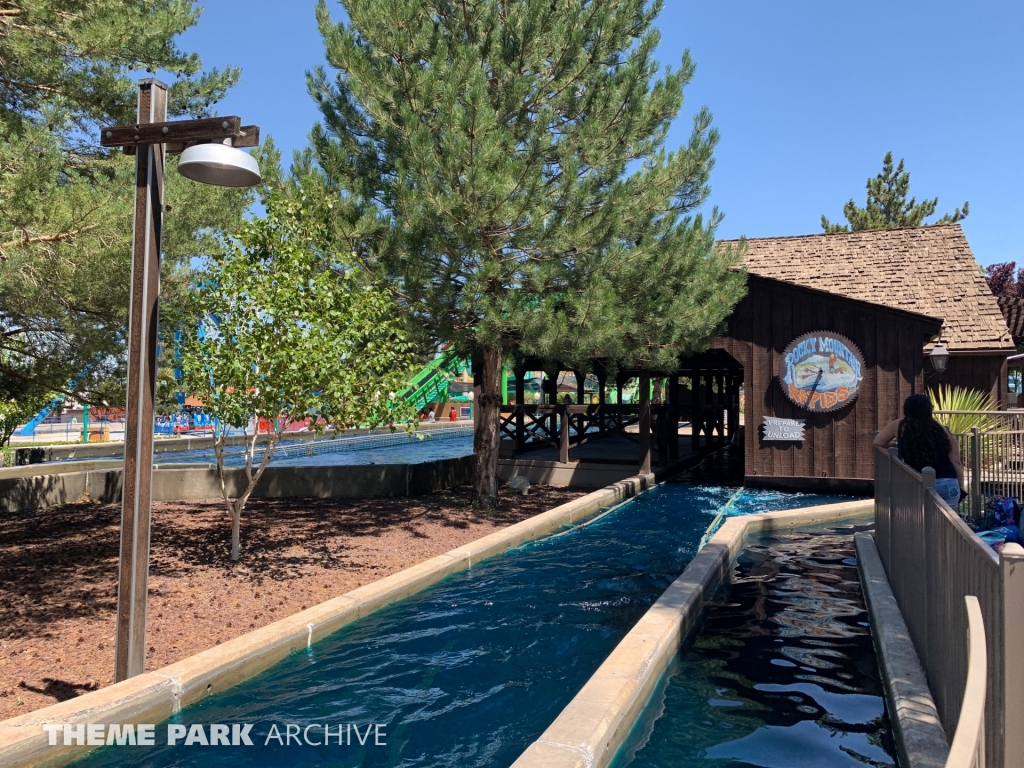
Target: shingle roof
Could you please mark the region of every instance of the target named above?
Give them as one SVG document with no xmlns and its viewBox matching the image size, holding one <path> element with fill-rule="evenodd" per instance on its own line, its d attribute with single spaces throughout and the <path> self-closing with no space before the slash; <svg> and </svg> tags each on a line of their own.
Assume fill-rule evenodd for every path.
<svg viewBox="0 0 1024 768">
<path fill-rule="evenodd" d="M 1024 298 L 1012 297 L 998 297 L 998 302 L 1004 316 L 1005 321 L 1013 338 L 1015 343 L 1019 343 L 1024 342 Z"/>
<path fill-rule="evenodd" d="M 745 264 L 750 273 L 885 306 L 943 318 L 941 340 L 951 351 L 1014 350 L 1014 345 L 996 297 L 991 293 L 960 226 L 956 224 L 889 230 L 768 238 L 748 238 Z"/>
</svg>

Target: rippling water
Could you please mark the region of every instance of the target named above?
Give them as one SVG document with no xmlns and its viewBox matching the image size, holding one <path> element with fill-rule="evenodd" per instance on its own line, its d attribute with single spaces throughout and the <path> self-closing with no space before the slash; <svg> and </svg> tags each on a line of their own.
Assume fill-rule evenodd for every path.
<svg viewBox="0 0 1024 768">
<path fill-rule="evenodd" d="M 312 456 L 298 454 L 294 451 L 279 453 L 272 457 L 269 466 L 343 466 L 377 464 L 411 464 L 469 455 L 473 453 L 472 436 L 434 438 L 427 436 L 423 440 L 387 447 L 319 453 Z M 202 462 L 215 462 L 216 458 L 212 449 L 198 449 L 193 451 L 171 452 L 158 455 L 154 461 L 159 464 Z M 244 455 L 235 451 L 226 457 L 225 466 L 234 467 L 244 466 Z"/>
<path fill-rule="evenodd" d="M 249 681 L 181 712 L 171 724 L 253 723 L 251 747 L 166 746 L 166 723 L 157 727 L 156 747 L 109 747 L 84 760 L 88 766 L 136 765 L 149 766 L 508 766 L 541 734 L 642 614 L 685 567 L 709 521 L 736 488 L 669 483 L 599 519 L 484 562 L 402 602 L 351 625 Z M 305 725 L 355 723 L 362 732 L 369 723 L 385 723 L 385 746 L 358 745 L 332 746 L 285 745 L 266 738 L 275 723 L 283 734 L 287 724 Z M 747 513 L 834 501 L 839 497 L 770 494 L 745 492 L 737 511 Z M 320 740 L 322 730 L 314 727 L 310 740 Z"/>
<path fill-rule="evenodd" d="M 895 766 L 894 748 L 856 568 L 851 528 L 762 538 L 743 553 L 727 596 L 704 611 L 704 627 L 690 648 L 682 652 L 665 686 L 655 697 L 614 764 L 614 768 L 690 768 L 824 768 L 871 765 Z"/>
</svg>

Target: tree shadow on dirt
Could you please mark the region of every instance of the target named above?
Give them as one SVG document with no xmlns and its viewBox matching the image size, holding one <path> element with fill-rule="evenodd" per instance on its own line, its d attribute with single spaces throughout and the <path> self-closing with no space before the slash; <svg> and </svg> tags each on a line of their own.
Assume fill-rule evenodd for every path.
<svg viewBox="0 0 1024 768">
<path fill-rule="evenodd" d="M 473 506 L 471 489 L 460 488 L 431 496 L 390 499 L 252 499 L 242 517 L 242 557 L 237 564 L 230 560 L 230 522 L 222 501 L 171 502 L 154 504 L 151 537 L 151 576 L 179 578 L 208 568 L 260 584 L 265 579 L 283 581 L 300 578 L 303 570 L 312 567 L 333 569 L 353 567 L 348 553 L 358 554 L 353 539 L 379 536 L 391 529 L 399 529 L 416 538 L 430 538 L 416 528 L 418 521 L 460 529 L 484 522 L 502 528 L 581 495 L 578 489 L 537 488 L 529 496 L 507 495 L 497 510 L 487 511 Z M 116 504 L 72 504 L 0 517 L 0 638 L 36 634 L 49 623 L 65 619 L 113 615 L 116 610 L 120 509 Z"/>
<path fill-rule="evenodd" d="M 36 687 L 23 682 L 19 683 L 19 688 L 53 698 L 58 702 L 66 701 L 88 692 L 99 690 L 99 684 L 95 683 L 77 684 L 66 681 L 49 678 L 42 678 L 43 687 Z"/>
</svg>

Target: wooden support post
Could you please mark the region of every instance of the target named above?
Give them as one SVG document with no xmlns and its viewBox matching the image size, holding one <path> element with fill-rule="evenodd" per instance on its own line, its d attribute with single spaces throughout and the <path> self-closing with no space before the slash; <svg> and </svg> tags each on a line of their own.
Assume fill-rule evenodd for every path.
<svg viewBox="0 0 1024 768">
<path fill-rule="evenodd" d="M 742 379 L 736 375 L 730 375 L 729 379 L 728 416 L 728 433 L 730 441 L 733 440 L 739 429 L 739 389 Z"/>
<path fill-rule="evenodd" d="M 715 420 L 717 435 L 720 443 L 724 444 L 725 440 L 725 421 L 726 423 L 725 411 L 727 407 L 726 375 L 720 371 L 716 376 L 718 392 L 716 397 Z"/>
<path fill-rule="evenodd" d="M 521 366 L 516 369 L 515 397 L 516 401 L 515 432 L 516 436 L 516 452 L 522 452 L 525 448 L 525 415 L 523 409 L 525 405 L 525 376 L 526 372 L 525 367 Z"/>
<path fill-rule="evenodd" d="M 668 440 L 669 460 L 672 463 L 678 461 L 679 457 L 679 427 L 678 429 L 680 410 L 679 409 L 679 379 L 678 375 L 674 375 L 669 378 L 668 394 L 669 408 Z"/>
<path fill-rule="evenodd" d="M 717 445 L 721 442 L 723 429 L 721 425 L 722 421 L 722 390 L 721 381 L 722 377 L 718 371 L 712 371 L 711 376 L 711 397 L 712 405 L 710 414 L 711 418 L 711 422 L 709 431 L 712 444 Z"/>
<path fill-rule="evenodd" d="M 542 390 L 544 394 L 544 404 L 548 406 L 553 406 L 557 405 L 558 370 L 554 372 L 544 371 L 545 377 L 542 384 Z M 549 434 L 556 434 L 557 426 L 557 415 L 554 411 L 550 411 L 549 415 L 544 418 Z"/>
<path fill-rule="evenodd" d="M 586 394 L 585 390 L 586 372 L 578 370 L 574 372 L 577 382 L 577 405 L 585 405 Z M 577 416 L 576 430 L 578 439 L 582 439 L 583 427 L 586 422 L 584 413 Z M 570 415 L 568 423 L 572 424 L 572 418 Z"/>
<path fill-rule="evenodd" d="M 599 427 L 598 426 L 599 435 L 604 435 L 606 432 L 606 413 L 607 409 L 606 396 L 606 389 L 607 375 L 602 369 L 597 372 L 598 387 Z"/>
<path fill-rule="evenodd" d="M 154 410 L 156 383 L 158 312 L 165 150 L 161 143 L 137 148 L 133 246 L 128 337 L 128 371 L 119 572 L 115 642 L 115 683 L 144 673 L 145 663 L 153 458 Z M 154 79 L 146 79 L 139 82 L 138 121 L 139 125 L 166 121 L 167 86 Z"/>
<path fill-rule="evenodd" d="M 694 369 L 692 377 L 691 410 L 691 448 L 694 453 L 698 452 L 700 448 L 700 435 L 703 424 L 703 414 L 704 380 L 703 372 L 699 367 Z"/>
<path fill-rule="evenodd" d="M 639 391 L 640 395 L 639 418 L 639 473 L 642 475 L 651 473 L 651 414 L 650 391 L 650 374 L 644 373 L 639 376 Z"/>
<path fill-rule="evenodd" d="M 558 405 L 559 434 L 559 462 L 565 464 L 569 462 L 569 444 L 570 430 L 569 411 L 567 405 Z"/>
<path fill-rule="evenodd" d="M 723 377 L 724 395 L 724 407 L 725 411 L 723 423 L 723 432 L 727 441 L 731 440 L 734 433 L 733 428 L 733 400 L 734 378 L 731 372 L 726 372 Z"/>
</svg>

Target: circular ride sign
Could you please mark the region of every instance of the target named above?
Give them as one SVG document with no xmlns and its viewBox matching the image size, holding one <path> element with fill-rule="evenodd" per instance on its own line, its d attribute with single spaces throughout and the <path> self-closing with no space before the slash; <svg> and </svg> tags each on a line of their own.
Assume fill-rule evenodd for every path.
<svg viewBox="0 0 1024 768">
<path fill-rule="evenodd" d="M 852 402 L 858 394 L 864 366 L 863 358 L 858 348 L 847 337 L 829 332 L 821 331 L 804 334 L 792 341 L 785 350 L 783 358 L 785 370 L 781 380 L 784 391 L 790 400 L 800 407 L 813 412 L 826 412 L 839 409 Z"/>
</svg>

